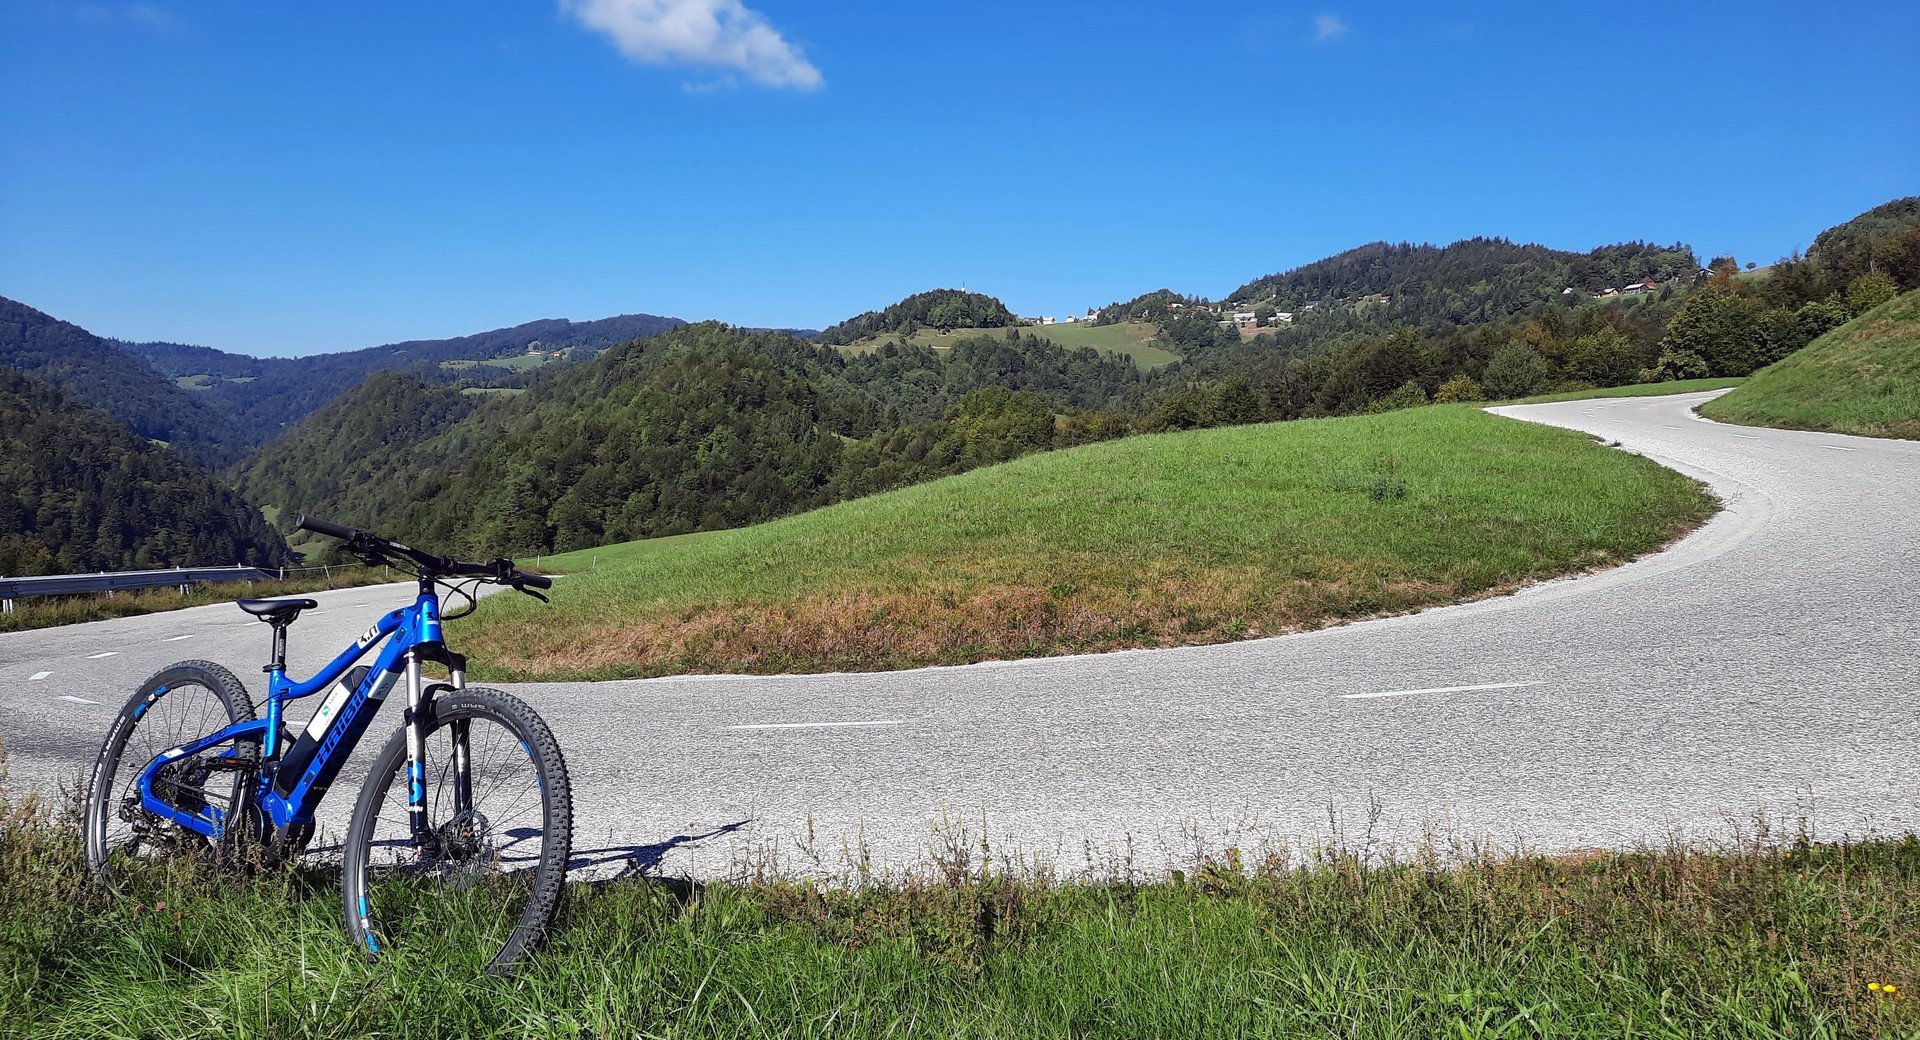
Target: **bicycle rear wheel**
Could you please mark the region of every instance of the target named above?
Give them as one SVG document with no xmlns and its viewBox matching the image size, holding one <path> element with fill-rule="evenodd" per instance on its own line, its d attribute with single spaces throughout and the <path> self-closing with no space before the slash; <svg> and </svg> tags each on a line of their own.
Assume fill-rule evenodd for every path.
<svg viewBox="0 0 1920 1040">
<path fill-rule="evenodd" d="M 152 793 L 171 806 L 200 815 L 216 809 L 227 823 L 227 838 L 218 843 L 145 809 L 137 784 L 140 773 L 158 754 L 257 716 L 249 693 L 239 679 L 222 666 L 206 661 L 187 661 L 170 665 L 149 678 L 131 697 L 115 720 L 96 760 L 82 807 L 86 863 L 99 881 L 117 890 L 140 869 L 138 863 L 187 857 L 212 858 L 257 827 L 249 791 L 259 765 L 257 742 L 242 746 L 222 745 L 166 764 L 155 777 Z"/>
<path fill-rule="evenodd" d="M 343 911 L 348 934 L 374 956 L 427 949 L 429 956 L 473 957 L 488 974 L 507 974 L 545 938 L 557 911 L 570 853 L 571 801 L 565 765 L 557 742 L 544 722 L 526 704 L 497 689 L 472 688 L 437 698 L 428 723 L 423 784 L 427 813 L 425 841 L 417 841 L 409 818 L 406 731 L 401 728 L 381 751 L 360 793 L 345 839 L 342 886 Z"/>
</svg>

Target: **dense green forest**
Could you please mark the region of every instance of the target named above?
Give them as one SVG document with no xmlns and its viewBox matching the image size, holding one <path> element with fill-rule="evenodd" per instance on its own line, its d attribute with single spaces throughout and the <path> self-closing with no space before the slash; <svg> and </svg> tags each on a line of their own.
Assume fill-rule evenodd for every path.
<svg viewBox="0 0 1920 1040">
<path fill-rule="evenodd" d="M 1164 288 L 1143 294 L 1125 302 L 1114 302 L 1098 310 L 1089 321 L 1093 325 L 1103 325 L 1124 322 L 1160 322 L 1183 316 L 1181 312 L 1208 305 L 1209 301 L 1203 297 L 1183 295 Z"/>
<path fill-rule="evenodd" d="M 292 562 L 283 541 L 242 498 L 166 448 L 151 443 L 52 384 L 0 366 L 0 574 L 19 575 L 238 563 L 271 566 Z"/>
<path fill-rule="evenodd" d="M 971 338 L 942 351 L 887 344 L 873 353 L 851 356 L 797 338 L 706 323 L 615 348 L 591 363 L 556 372 L 523 394 L 479 403 L 403 375 L 383 375 L 323 409 L 233 474 L 250 499 L 294 512 L 309 511 L 434 545 L 480 553 L 553 551 L 651 535 L 734 526 L 1004 460 L 1032 451 L 1131 433 L 1130 420 L 1090 410 L 1137 387 L 1142 378 L 1130 360 L 1071 349 L 1014 330 Z"/>
<path fill-rule="evenodd" d="M 1733 257 L 1716 258 L 1701 272 L 1687 247 L 1609 246 L 1581 256 L 1484 239 L 1443 247 L 1367 247 L 1241 288 L 1234 297 L 1291 300 L 1318 293 L 1319 306 L 1301 313 L 1294 326 L 1271 329 L 1249 339 L 1204 317 L 1163 322 L 1163 337 L 1182 351 L 1184 360 L 1155 372 L 1142 388 L 1145 429 L 1164 429 L 1338 414 L 1443 400 L 1503 399 L 1555 389 L 1710 376 L 1743 376 L 1785 357 L 1846 320 L 1920 283 L 1920 198 L 1895 200 L 1821 234 L 1806 257 L 1788 257 L 1759 274 L 1743 275 Z M 1593 300 L 1587 290 L 1644 278 L 1663 282 L 1657 291 Z M 1366 293 L 1389 294 L 1386 303 L 1370 302 Z"/>
<path fill-rule="evenodd" d="M 222 466 L 239 458 L 243 446 L 232 439 L 232 417 L 194 397 L 154 370 L 83 329 L 12 300 L 0 296 L 0 365 L 58 385 L 73 397 L 106 413 L 146 439 L 168 443 L 182 455 L 209 466 Z"/>
<path fill-rule="evenodd" d="M 504 401 L 491 395 L 468 395 L 450 387 L 426 384 L 409 373 L 381 372 L 329 403 L 230 473 L 249 501 L 275 506 L 294 514 L 308 512 L 338 520 L 349 514 L 366 521 L 394 514 L 418 496 L 433 492 L 432 475 L 445 465 L 435 440 L 480 408 Z M 444 449 L 458 456 L 457 444 Z M 419 473 L 418 484 L 407 476 Z"/>
<path fill-rule="evenodd" d="M 1692 251 L 1682 244 L 1662 247 L 1639 243 L 1606 246 L 1581 254 L 1494 238 L 1474 238 L 1447 245 L 1373 243 L 1282 273 L 1259 278 L 1231 292 L 1226 301 L 1237 307 L 1268 305 L 1287 313 L 1368 296 L 1388 296 L 1380 303 L 1381 319 L 1410 323 L 1435 319 L 1460 324 L 1499 320 L 1516 315 L 1569 288 L 1588 295 L 1650 277 L 1661 282 L 1692 278 L 1699 266 Z"/>
<path fill-rule="evenodd" d="M 815 338 L 817 342 L 830 345 L 845 345 L 870 336 L 898 333 L 908 336 L 921 327 L 945 330 L 964 328 L 997 328 L 1018 325 L 1021 321 L 999 300 L 991 296 L 952 289 L 937 289 L 910 296 L 880 311 L 868 311 L 821 331 Z"/>
</svg>

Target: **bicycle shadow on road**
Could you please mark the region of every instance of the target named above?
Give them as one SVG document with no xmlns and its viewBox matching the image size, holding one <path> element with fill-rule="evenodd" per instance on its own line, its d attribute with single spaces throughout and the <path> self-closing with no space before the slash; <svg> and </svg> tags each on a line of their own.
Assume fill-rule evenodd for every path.
<svg viewBox="0 0 1920 1040">
<path fill-rule="evenodd" d="M 663 878 L 658 871 L 666 856 L 675 849 L 699 846 L 702 842 L 733 833 L 750 825 L 753 821 L 749 818 L 722 825 L 701 834 L 679 834 L 658 842 L 637 845 L 611 846 L 575 851 L 568 864 L 568 873 L 620 865 L 617 871 L 574 883 L 597 887 L 614 882 L 642 878 L 671 883 L 672 879 Z"/>
</svg>

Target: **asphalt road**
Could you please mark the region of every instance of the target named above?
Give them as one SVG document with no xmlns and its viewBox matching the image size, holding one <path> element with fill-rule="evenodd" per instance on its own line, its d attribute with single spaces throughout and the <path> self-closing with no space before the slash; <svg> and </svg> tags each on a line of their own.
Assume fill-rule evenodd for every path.
<svg viewBox="0 0 1920 1040">
<path fill-rule="evenodd" d="M 554 724 L 574 775 L 578 865 L 600 873 L 634 867 L 713 877 L 776 862 L 790 869 L 924 866 L 952 842 L 1060 871 L 1158 869 L 1234 844 L 1250 850 L 1329 838 L 1403 848 L 1426 837 L 1558 850 L 1662 841 L 1675 834 L 1728 839 L 1760 814 L 1789 828 L 1803 818 L 1822 835 L 1906 832 L 1920 823 L 1920 444 L 1718 425 L 1690 414 L 1706 394 L 1502 408 L 1503 415 L 1589 431 L 1709 482 L 1728 508 L 1671 550 L 1604 573 L 1538 585 L 1512 596 L 1304 634 L 1225 645 L 875 674 L 696 678 L 511 687 Z M 50 789 L 84 770 L 120 701 L 162 662 L 194 656 L 224 662 L 258 690 L 268 632 L 228 606 L 0 636 L 0 728 L 16 788 Z M 293 665 L 303 673 L 410 594 L 404 585 L 332 592 L 294 627 Z M 343 777 L 325 820 L 346 812 L 353 786 Z"/>
</svg>

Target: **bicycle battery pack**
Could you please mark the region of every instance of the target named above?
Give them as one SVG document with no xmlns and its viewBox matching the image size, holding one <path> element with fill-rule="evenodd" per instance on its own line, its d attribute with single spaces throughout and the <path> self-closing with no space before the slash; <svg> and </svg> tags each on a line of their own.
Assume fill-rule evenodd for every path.
<svg viewBox="0 0 1920 1040">
<path fill-rule="evenodd" d="M 289 797 L 326 739 L 329 731 L 338 721 L 343 708 L 347 706 L 353 695 L 367 680 L 371 668 L 365 664 L 353 668 L 328 689 L 321 704 L 295 743 L 283 756 L 275 776 L 274 789 L 283 797 Z M 384 672 L 375 681 L 389 689 L 399 676 L 393 672 Z M 370 700 L 384 697 L 386 689 L 370 691 Z"/>
</svg>

